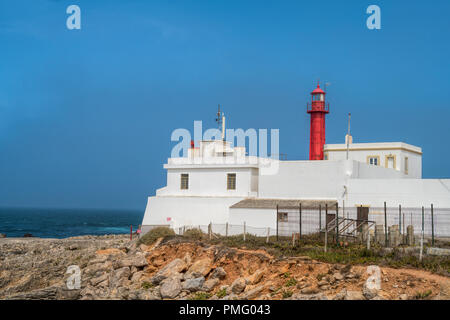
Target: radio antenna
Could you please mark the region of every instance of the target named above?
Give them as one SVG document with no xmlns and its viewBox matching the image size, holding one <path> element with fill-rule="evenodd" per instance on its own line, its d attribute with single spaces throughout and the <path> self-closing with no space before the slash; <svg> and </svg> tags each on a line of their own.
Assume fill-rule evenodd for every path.
<svg viewBox="0 0 450 320">
<path fill-rule="evenodd" d="M 351 137 L 350 132 L 351 115 L 351 113 L 349 113 L 348 116 L 348 131 L 346 144 L 347 142 L 346 158 L 348 161 L 349 157 L 349 146 Z"/>
<path fill-rule="evenodd" d="M 224 142 L 225 140 L 225 117 L 223 112 L 221 112 L 220 105 L 219 103 L 218 108 L 218 110 L 216 119 L 215 120 L 217 123 L 218 127 L 221 132 L 221 137 Z"/>
</svg>

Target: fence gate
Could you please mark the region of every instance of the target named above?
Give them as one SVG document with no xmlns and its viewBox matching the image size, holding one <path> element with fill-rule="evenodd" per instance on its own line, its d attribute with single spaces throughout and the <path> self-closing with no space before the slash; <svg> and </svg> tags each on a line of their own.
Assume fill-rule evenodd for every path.
<svg viewBox="0 0 450 320">
<path fill-rule="evenodd" d="M 369 213 L 369 207 L 366 207 L 361 206 L 357 207 L 357 220 L 362 221 L 368 221 Z M 362 232 L 363 225 L 368 223 L 362 223 L 358 228 L 358 232 Z"/>
</svg>

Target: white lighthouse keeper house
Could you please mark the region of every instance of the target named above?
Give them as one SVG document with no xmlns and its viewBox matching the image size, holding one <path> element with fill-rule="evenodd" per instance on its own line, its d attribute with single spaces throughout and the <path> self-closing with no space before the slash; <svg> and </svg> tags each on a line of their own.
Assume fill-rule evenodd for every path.
<svg viewBox="0 0 450 320">
<path fill-rule="evenodd" d="M 267 159 L 246 155 L 245 147 L 234 147 L 224 139 L 225 127 L 222 113 L 220 125 L 222 132 L 221 140 L 199 141 L 191 146 L 186 157 L 169 158 L 164 166 L 167 173 L 167 185 L 157 190 L 155 196 L 149 197 L 142 224 L 143 234 L 155 226 L 169 226 L 175 229 L 184 226 L 207 225 L 211 222 L 218 224 L 242 224 L 246 222 L 247 226 L 275 228 L 277 219 L 274 209 L 278 204 L 307 203 L 312 207 L 322 204 L 338 203 L 340 207 L 360 207 L 377 208 L 382 207 L 385 201 L 391 207 L 398 206 L 416 208 L 433 204 L 435 208 L 450 208 L 450 179 L 422 179 L 422 148 L 402 142 L 362 143 L 353 143 L 351 135 L 347 135 L 348 143 L 338 144 L 324 144 L 323 148 L 324 160 L 277 160 L 277 170 L 269 174 L 264 174 L 262 163 L 266 163 Z M 440 219 L 437 212 L 435 218 Z"/>
</svg>

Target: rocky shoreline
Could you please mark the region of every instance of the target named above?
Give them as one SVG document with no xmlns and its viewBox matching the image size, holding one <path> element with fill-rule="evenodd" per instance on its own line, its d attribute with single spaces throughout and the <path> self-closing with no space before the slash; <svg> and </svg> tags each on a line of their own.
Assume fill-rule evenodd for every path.
<svg viewBox="0 0 450 320">
<path fill-rule="evenodd" d="M 129 235 L 112 235 L 108 236 L 83 236 L 64 239 L 8 238 L 0 239 L 0 299 L 79 299 L 83 300 L 98 299 L 136 299 L 140 300 L 181 299 L 203 300 L 208 299 L 249 299 L 354 300 L 450 299 L 450 282 L 448 277 L 435 275 L 421 270 L 380 268 L 381 290 L 370 289 L 365 283 L 368 277 L 367 266 L 355 266 L 323 263 L 304 257 L 274 258 L 263 250 L 242 250 L 176 237 L 161 239 L 151 246 L 139 245 L 136 240 L 130 241 Z M 67 284 L 72 274 L 67 272 L 70 265 L 80 269 L 80 288 L 69 289 Z"/>
</svg>

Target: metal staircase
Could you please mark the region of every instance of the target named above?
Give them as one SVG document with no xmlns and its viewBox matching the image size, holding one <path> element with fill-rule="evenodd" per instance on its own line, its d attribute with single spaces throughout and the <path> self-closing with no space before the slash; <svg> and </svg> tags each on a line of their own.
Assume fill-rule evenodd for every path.
<svg viewBox="0 0 450 320">
<path fill-rule="evenodd" d="M 337 227 L 336 224 L 336 218 L 335 218 L 327 223 L 325 228 L 319 231 L 322 233 L 327 233 L 333 235 L 337 232 L 339 237 L 343 236 L 351 238 L 357 238 L 363 229 L 363 225 L 367 224 L 368 228 L 372 227 L 375 223 L 374 221 L 353 219 L 341 217 L 337 217 Z"/>
</svg>

